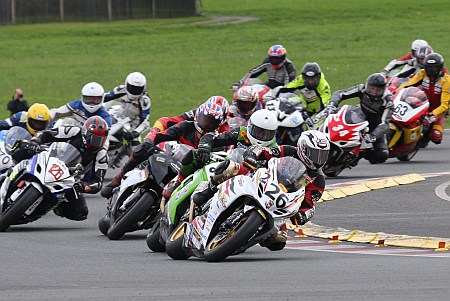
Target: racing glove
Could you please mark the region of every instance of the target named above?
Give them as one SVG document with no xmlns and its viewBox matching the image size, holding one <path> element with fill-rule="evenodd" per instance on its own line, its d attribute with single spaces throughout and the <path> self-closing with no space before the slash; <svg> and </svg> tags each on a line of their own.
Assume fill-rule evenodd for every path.
<svg viewBox="0 0 450 301">
<path fill-rule="evenodd" d="M 423 122 L 424 126 L 428 126 L 437 121 L 437 116 L 431 113 L 427 115 L 426 115 L 423 120 Z"/>
<path fill-rule="evenodd" d="M 196 152 L 197 156 L 197 160 L 198 158 L 202 163 L 206 164 L 210 161 L 211 151 L 211 145 L 207 143 L 200 143 Z"/>
<path fill-rule="evenodd" d="M 128 131 L 124 131 L 124 138 L 129 141 L 134 139 L 138 137 L 139 137 L 140 134 L 137 131 L 133 130 L 129 132 Z"/>
<path fill-rule="evenodd" d="M 369 144 L 370 143 L 374 143 L 377 139 L 375 135 L 371 134 L 367 134 L 363 136 L 364 141 Z"/>
</svg>

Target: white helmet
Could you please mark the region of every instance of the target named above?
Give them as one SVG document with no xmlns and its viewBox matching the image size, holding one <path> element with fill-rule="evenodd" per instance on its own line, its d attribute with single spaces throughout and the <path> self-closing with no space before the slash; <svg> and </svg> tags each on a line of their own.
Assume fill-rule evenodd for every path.
<svg viewBox="0 0 450 301">
<path fill-rule="evenodd" d="M 278 126 L 278 121 L 274 114 L 270 110 L 266 109 L 262 109 L 253 113 L 250 118 L 247 129 L 247 136 L 250 141 L 253 145 L 267 146 L 274 142 L 275 137 Z"/>
<path fill-rule="evenodd" d="M 315 170 L 320 169 L 327 161 L 330 150 L 330 142 L 327 136 L 323 133 L 319 131 L 315 130 L 309 130 L 303 132 L 300 137 L 297 143 L 297 153 L 301 161 L 309 168 Z"/>
<path fill-rule="evenodd" d="M 82 104 L 85 109 L 91 113 L 93 113 L 100 109 L 103 103 L 104 97 L 104 91 L 103 87 L 99 84 L 95 82 L 90 82 L 90 83 L 85 84 L 81 91 L 82 97 Z"/>
<path fill-rule="evenodd" d="M 427 41 L 419 39 L 415 40 L 414 40 L 411 45 L 411 52 L 413 57 L 416 57 L 416 54 L 421 47 L 425 46 L 429 46 Z"/>
<path fill-rule="evenodd" d="M 142 73 L 138 72 L 133 72 L 128 75 L 125 82 L 125 86 L 128 98 L 131 100 L 133 100 L 137 101 L 146 91 L 146 79 L 144 75 Z"/>
</svg>

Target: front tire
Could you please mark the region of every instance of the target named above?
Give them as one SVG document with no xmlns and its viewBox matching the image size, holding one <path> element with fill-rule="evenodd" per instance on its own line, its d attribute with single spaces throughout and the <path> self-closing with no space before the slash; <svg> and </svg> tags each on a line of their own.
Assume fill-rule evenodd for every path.
<svg viewBox="0 0 450 301">
<path fill-rule="evenodd" d="M 109 228 L 110 226 L 109 213 L 106 213 L 98 222 L 98 227 L 100 231 L 100 232 L 106 236 Z"/>
<path fill-rule="evenodd" d="M 165 245 L 162 244 L 160 240 L 160 222 L 158 221 L 149 232 L 149 233 L 146 238 L 146 241 L 148 248 L 154 252 L 164 252 L 165 250 Z"/>
<path fill-rule="evenodd" d="M 188 223 L 184 222 L 183 222 L 175 228 L 175 229 L 169 236 L 166 242 L 166 247 L 165 245 L 166 252 L 170 257 L 176 260 L 185 260 L 189 258 L 190 256 L 186 254 L 182 247 L 185 229 Z"/>
<path fill-rule="evenodd" d="M 209 262 L 218 262 L 223 260 L 234 253 L 237 250 L 246 244 L 258 230 L 264 220 L 258 212 L 253 210 L 242 218 L 240 223 L 233 229 L 224 236 L 222 233 L 218 233 L 207 245 L 204 252 L 204 258 Z"/>
<path fill-rule="evenodd" d="M 9 227 L 17 222 L 27 210 L 41 195 L 40 191 L 36 189 L 33 185 L 29 185 L 26 189 L 16 200 L 13 204 L 6 209 L 0 216 L 0 232 L 6 231 Z"/>
<path fill-rule="evenodd" d="M 396 158 L 400 161 L 410 161 L 417 153 L 419 149 L 420 148 L 416 146 L 416 148 L 410 153 L 404 156 L 400 156 Z"/>
<path fill-rule="evenodd" d="M 131 208 L 127 210 L 121 218 L 112 225 L 110 227 L 107 232 L 107 237 L 111 240 L 117 240 L 121 238 L 126 232 L 130 231 L 133 227 L 147 212 L 156 201 L 154 197 L 150 193 L 146 192 L 140 198 Z"/>
</svg>

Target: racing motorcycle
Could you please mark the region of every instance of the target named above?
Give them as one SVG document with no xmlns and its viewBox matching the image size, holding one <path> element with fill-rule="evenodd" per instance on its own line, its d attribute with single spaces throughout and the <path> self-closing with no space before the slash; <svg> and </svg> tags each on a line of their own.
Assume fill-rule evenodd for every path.
<svg viewBox="0 0 450 301">
<path fill-rule="evenodd" d="M 409 88 L 402 89 L 394 96 L 394 112 L 391 118 L 390 129 L 387 135 L 388 146 L 389 150 L 389 158 L 396 158 L 401 161 L 409 161 L 415 156 L 419 149 L 418 142 L 420 140 L 423 127 L 423 121 L 428 112 L 429 102 L 426 96 L 425 92 L 416 87 L 407 87 Z"/>
<path fill-rule="evenodd" d="M 323 172 L 330 177 L 337 177 L 344 169 L 356 166 L 360 158 L 363 157 L 365 151 L 372 148 L 372 144 L 365 143 L 363 137 L 368 131 L 369 124 L 364 114 L 359 106 L 344 105 L 336 114 L 329 114 L 323 123 L 318 129 L 327 135 L 330 141 L 330 153 L 327 161 L 323 168 Z"/>
<path fill-rule="evenodd" d="M 132 129 L 131 124 L 131 118 L 122 116 L 122 106 L 119 104 L 111 104 L 108 109 L 108 111 L 112 118 L 112 125 L 110 129 L 108 137 L 109 143 L 108 151 L 109 163 L 109 167 L 114 168 L 121 168 L 121 161 L 124 156 L 130 156 L 133 149 L 136 145 L 132 145 L 133 141 L 125 138 L 127 133 L 131 133 Z"/>
<path fill-rule="evenodd" d="M 211 153 L 211 160 L 209 164 L 196 171 L 183 180 L 181 184 L 175 189 L 170 198 L 165 204 L 161 202 L 161 217 L 158 223 L 155 223 L 149 231 L 146 240 L 148 248 L 155 252 L 164 252 L 167 237 L 179 223 L 182 218 L 189 207 L 189 203 L 190 197 L 200 184 L 208 181 L 214 174 L 215 168 L 228 157 L 238 163 L 245 149 L 240 148 L 231 150 L 229 155 L 225 152 L 215 152 Z"/>
<path fill-rule="evenodd" d="M 231 255 L 236 255 L 261 242 L 278 232 L 285 219 L 294 215 L 298 210 L 304 197 L 305 187 L 311 179 L 305 175 L 305 167 L 298 159 L 291 157 L 271 158 L 268 163 L 268 168 L 257 169 L 252 176 L 246 175 L 239 175 L 220 184 L 216 193 L 208 202 L 201 207 L 199 212 L 194 218 L 179 224 L 169 236 L 166 245 L 166 252 L 171 258 L 181 260 L 194 256 L 205 259 L 210 262 L 216 262 L 221 261 Z"/>
<path fill-rule="evenodd" d="M 303 125 L 307 114 L 305 110 L 306 106 L 301 101 L 298 95 L 294 93 L 282 93 L 278 98 L 267 100 L 265 104 L 266 109 L 271 110 L 278 119 L 277 142 L 278 144 L 291 145 L 295 146 L 303 130 Z"/>
<path fill-rule="evenodd" d="M 150 228 L 153 224 L 159 220 L 160 215 L 159 211 L 162 192 L 163 188 L 177 175 L 181 165 L 179 158 L 183 156 L 164 152 L 158 149 L 152 156 L 134 169 L 125 174 L 119 187 L 115 188 L 112 196 L 109 200 L 108 211 L 98 222 L 99 230 L 111 240 L 118 240 L 126 233 Z M 191 149 L 187 146 L 180 144 L 177 151 L 185 154 Z"/>
<path fill-rule="evenodd" d="M 64 194 L 73 189 L 77 174 L 80 170 L 81 154 L 73 145 L 63 142 L 54 142 L 49 147 L 41 146 L 40 150 L 43 150 L 27 160 L 22 160 L 8 171 L 8 175 L 2 183 L 0 191 L 0 231 L 5 231 L 12 225 L 24 224 L 35 221 L 44 215 L 49 211 L 55 208 L 62 202 L 66 201 Z M 28 142 L 21 142 L 21 149 L 27 149 Z"/>
<path fill-rule="evenodd" d="M 11 155 L 11 149 L 14 145 L 16 141 L 29 141 L 32 136 L 27 130 L 23 128 L 18 126 L 14 126 L 8 130 L 4 130 L 0 131 L 0 174 L 2 174 L 15 164 L 15 163 Z"/>
</svg>

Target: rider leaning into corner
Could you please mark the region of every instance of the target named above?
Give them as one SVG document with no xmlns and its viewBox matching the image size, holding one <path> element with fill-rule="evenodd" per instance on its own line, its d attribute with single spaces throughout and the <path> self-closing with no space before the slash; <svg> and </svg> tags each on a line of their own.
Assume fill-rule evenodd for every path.
<svg viewBox="0 0 450 301">
<path fill-rule="evenodd" d="M 411 51 L 407 53 L 403 56 L 399 58 L 391 60 L 383 69 L 380 73 L 381 73 L 385 76 L 386 76 L 393 70 L 398 68 L 402 66 L 408 65 L 412 67 L 414 67 L 414 63 L 417 58 L 417 54 L 420 48 L 424 46 L 429 46 L 428 42 L 424 40 L 421 39 L 417 39 L 412 42 L 411 47 Z"/>
<path fill-rule="evenodd" d="M 387 145 L 386 134 L 389 130 L 389 125 L 394 106 L 392 100 L 392 96 L 386 88 L 386 79 L 384 75 L 380 73 L 374 73 L 368 77 L 365 84 L 360 84 L 346 89 L 334 91 L 329 104 L 324 110 L 313 117 L 316 124 L 320 120 L 325 119 L 328 115 L 335 112 L 340 102 L 347 99 L 354 98 L 359 98 L 361 109 L 369 123 L 369 132 L 363 138 L 366 143 L 373 143 L 373 149 L 365 153 L 365 158 L 372 164 L 382 163 L 387 160 L 389 153 Z"/>
<path fill-rule="evenodd" d="M 50 110 L 52 120 L 56 121 L 58 119 L 65 117 L 73 117 L 78 125 L 81 127 L 88 118 L 94 116 L 99 116 L 106 121 L 109 127 L 112 125 L 112 120 L 110 115 L 107 110 L 103 105 L 104 97 L 104 90 L 102 86 L 95 82 L 90 82 L 83 86 L 81 92 L 82 96 L 81 98 L 68 103 L 58 108 Z"/>
<path fill-rule="evenodd" d="M 212 96 L 202 105 L 198 108 L 195 114 L 194 121 L 182 121 L 162 132 L 158 132 L 154 131 L 147 134 L 142 144 L 137 146 L 130 157 L 116 177 L 102 189 L 101 194 L 103 197 L 108 198 L 112 196 L 114 188 L 119 186 L 124 174 L 133 169 L 138 165 L 148 159 L 155 151 L 158 144 L 165 141 L 176 141 L 197 148 L 201 137 L 207 133 L 217 131 L 222 124 L 225 123 L 229 108 L 228 102 L 224 97 L 218 96 Z M 201 149 L 190 151 L 183 160 L 182 164 L 199 164 L 195 162 L 202 161 L 204 157 Z"/>
<path fill-rule="evenodd" d="M 297 147 L 286 145 L 278 146 L 275 141 L 276 125 L 275 130 L 267 126 L 264 126 L 265 122 L 270 123 L 271 114 L 275 122 L 277 120 L 270 111 L 263 109 L 253 114 L 246 132 L 243 127 L 234 129 L 230 132 L 221 134 L 217 136 L 205 135 L 200 142 L 210 144 L 209 149 L 226 145 L 233 145 L 237 147 L 247 147 L 244 156 L 245 161 L 251 165 L 258 166 L 260 161 L 267 161 L 273 157 L 293 156 L 298 159 L 305 165 L 309 182 L 306 187 L 304 200 L 297 214 L 291 219 L 293 223 L 302 225 L 309 221 L 314 215 L 316 202 L 320 200 L 325 188 L 325 178 L 321 169 L 326 162 L 330 151 L 330 143 L 325 134 L 315 130 L 304 131 L 297 142 Z M 199 207 L 210 199 L 218 189 L 218 185 L 230 178 L 240 174 L 247 174 L 250 170 L 243 164 L 227 160 L 218 165 L 214 173 L 204 190 L 194 193 L 191 200 Z M 286 225 L 283 225 L 277 233 L 260 244 L 273 251 L 281 250 L 285 247 L 287 239 Z M 252 118 L 256 115 L 261 118 Z"/>
<path fill-rule="evenodd" d="M 448 113 L 450 97 L 450 76 L 443 71 L 444 65 L 444 58 L 439 53 L 431 53 L 425 57 L 424 64 L 424 69 L 420 70 L 416 75 L 398 89 L 399 90 L 406 87 L 413 86 L 420 86 L 427 96 L 430 104 L 428 115 L 424 120 L 424 129 L 422 133 L 422 137 L 419 142 L 419 146 L 423 148 L 427 146 L 430 140 L 436 144 L 440 144 L 442 140 L 443 136 L 445 121 L 447 117 Z"/>
<path fill-rule="evenodd" d="M 134 146 L 140 144 L 139 138 L 142 133 L 150 129 L 150 125 L 148 119 L 150 114 L 151 102 L 150 98 L 147 93 L 147 81 L 145 76 L 139 72 L 132 72 L 126 77 L 124 85 L 120 85 L 114 88 L 105 94 L 104 101 L 106 103 L 116 99 L 118 99 L 122 108 L 121 112 L 124 117 L 128 117 L 132 120 L 130 123 L 134 131 L 124 133 L 127 135 L 124 139 L 131 140 Z"/>
<path fill-rule="evenodd" d="M 268 52 L 268 56 L 264 59 L 262 63 L 252 69 L 238 82 L 232 85 L 232 89 L 235 90 L 244 84 L 247 79 L 259 77 L 262 73 L 267 73 L 268 80 L 264 84 L 272 89 L 278 86 L 283 86 L 287 84 L 291 81 L 295 79 L 296 75 L 296 69 L 292 61 L 289 60 L 286 56 L 287 50 L 281 45 L 274 45 L 269 48 Z"/>
<path fill-rule="evenodd" d="M 73 187 L 76 190 L 71 190 L 65 194 L 67 202 L 62 202 L 54 211 L 56 215 L 72 220 L 79 221 L 86 220 L 88 213 L 88 208 L 83 193 L 95 194 L 100 191 L 108 165 L 108 158 L 105 146 L 109 132 L 109 128 L 105 120 L 98 116 L 92 116 L 85 121 L 83 127 L 73 126 L 60 127 L 40 132 L 30 142 L 35 146 L 33 150 L 29 149 L 25 151 L 19 147 L 17 153 L 21 156 L 20 160 L 31 158 L 37 151 L 39 145 L 54 142 L 67 142 L 71 144 L 81 152 L 82 159 L 81 163 L 84 175 L 82 179 L 76 182 Z"/>
</svg>

